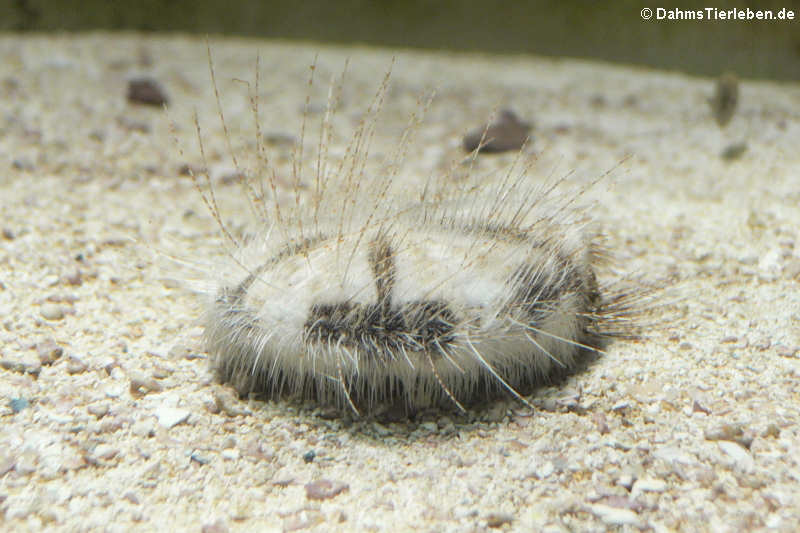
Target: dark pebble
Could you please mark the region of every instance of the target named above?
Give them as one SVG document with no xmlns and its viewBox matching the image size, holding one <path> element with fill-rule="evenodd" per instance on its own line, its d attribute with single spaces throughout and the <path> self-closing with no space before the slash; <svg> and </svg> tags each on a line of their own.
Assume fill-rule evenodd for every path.
<svg viewBox="0 0 800 533">
<path fill-rule="evenodd" d="M 163 87 L 159 82 L 152 78 L 146 77 L 131 79 L 128 84 L 127 95 L 128 102 L 145 105 L 162 106 L 168 103 L 168 98 Z"/>
<path fill-rule="evenodd" d="M 304 462 L 308 464 L 313 462 L 316 456 L 316 453 L 312 450 L 307 452 L 303 455 L 303 458 Z"/>
<path fill-rule="evenodd" d="M 27 364 L 15 361 L 7 360 L 0 360 L 0 368 L 22 374 L 28 374 L 38 376 L 41 371 L 41 365 L 37 365 Z"/>
<path fill-rule="evenodd" d="M 496 153 L 513 150 L 519 150 L 528 139 L 532 124 L 520 120 L 513 111 L 506 109 L 500 112 L 496 120 L 487 126 L 474 130 L 466 135 L 463 140 L 463 147 L 468 153 L 477 149 L 482 153 Z"/>
<path fill-rule="evenodd" d="M 732 74 L 725 74 L 717 80 L 713 97 L 709 101 L 713 116 L 720 127 L 726 126 L 732 118 L 735 112 L 738 103 L 739 93 L 739 85 L 737 77 Z"/>
<path fill-rule="evenodd" d="M 732 161 L 741 157 L 745 153 L 747 149 L 747 145 L 744 141 L 740 143 L 735 143 L 728 146 L 723 150 L 721 154 L 721 158 L 727 161 Z"/>
<path fill-rule="evenodd" d="M 30 160 L 22 158 L 17 158 L 12 161 L 12 169 L 20 171 L 35 171 L 35 165 Z"/>
<path fill-rule="evenodd" d="M 293 136 L 289 134 L 278 132 L 273 132 L 269 133 L 264 133 L 263 138 L 265 143 L 270 146 L 279 146 L 292 147 L 297 143 L 297 139 Z"/>
</svg>

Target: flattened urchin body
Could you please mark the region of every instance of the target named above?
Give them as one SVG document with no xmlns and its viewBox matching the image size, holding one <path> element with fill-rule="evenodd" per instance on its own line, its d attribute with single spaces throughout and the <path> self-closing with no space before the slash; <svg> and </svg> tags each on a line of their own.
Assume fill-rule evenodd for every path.
<svg viewBox="0 0 800 533">
<path fill-rule="evenodd" d="M 446 403 L 459 405 L 505 390 L 518 397 L 517 391 L 541 381 L 553 372 L 573 369 L 583 348 L 597 343 L 605 308 L 595 279 L 596 247 L 593 237 L 582 234 L 583 224 L 562 209 L 544 209 L 543 198 L 528 199 L 511 211 L 512 217 L 452 212 L 442 208 L 424 206 L 370 222 L 310 225 L 315 231 L 279 238 L 272 232 L 243 246 L 228 271 L 241 273 L 220 287 L 206 314 L 206 343 L 217 378 L 233 384 L 241 393 L 260 392 L 315 397 L 319 402 L 359 408 L 402 401 L 411 409 Z"/>
</svg>

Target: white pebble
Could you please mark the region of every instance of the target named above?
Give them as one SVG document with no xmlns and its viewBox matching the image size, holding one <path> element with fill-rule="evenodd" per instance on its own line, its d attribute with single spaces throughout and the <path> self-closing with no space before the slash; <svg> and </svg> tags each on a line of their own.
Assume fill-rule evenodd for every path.
<svg viewBox="0 0 800 533">
<path fill-rule="evenodd" d="M 543 479 L 548 477 L 555 471 L 554 465 L 552 461 L 549 461 L 543 465 L 536 470 L 536 474 L 539 479 Z"/>
<path fill-rule="evenodd" d="M 190 414 L 189 410 L 170 407 L 159 407 L 155 412 L 159 424 L 163 427 L 169 429 L 187 420 Z"/>
<path fill-rule="evenodd" d="M 719 447 L 734 460 L 737 467 L 746 472 L 752 470 L 754 466 L 754 461 L 751 455 L 740 445 L 734 442 L 725 440 L 720 440 L 718 443 Z"/>
<path fill-rule="evenodd" d="M 64 318 L 64 312 L 63 307 L 59 305 L 54 303 L 46 303 L 41 306 L 40 313 L 42 317 L 48 320 L 60 320 Z"/>
<path fill-rule="evenodd" d="M 639 525 L 640 522 L 637 514 L 631 510 L 627 509 L 619 508 L 601 504 L 596 504 L 591 506 L 592 513 L 601 519 L 604 523 L 614 525 Z"/>
<path fill-rule="evenodd" d="M 221 455 L 224 459 L 233 461 L 238 460 L 240 454 L 237 448 L 228 448 L 221 451 Z"/>
<path fill-rule="evenodd" d="M 631 498 L 636 498 L 641 492 L 664 492 L 668 486 L 663 480 L 650 478 L 645 478 L 636 481 L 633 485 L 631 492 Z"/>
</svg>

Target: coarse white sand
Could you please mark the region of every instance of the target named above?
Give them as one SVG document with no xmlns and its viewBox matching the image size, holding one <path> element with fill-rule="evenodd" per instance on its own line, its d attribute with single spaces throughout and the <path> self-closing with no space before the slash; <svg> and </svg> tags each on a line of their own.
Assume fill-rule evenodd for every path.
<svg viewBox="0 0 800 533">
<path fill-rule="evenodd" d="M 569 183 L 584 184 L 613 169 L 609 176 L 584 194 L 623 271 L 654 278 L 674 277 L 684 316 L 679 322 L 654 324 L 648 340 L 614 342 L 587 370 L 531 395 L 534 413 L 510 398 L 467 413 L 424 413 L 412 420 L 357 419 L 308 404 L 238 400 L 229 388 L 213 383 L 202 348 L 199 299 L 175 279 L 204 280 L 193 267 L 220 253 L 219 228 L 181 167 L 203 168 L 192 113 L 197 111 L 220 210 L 235 230 L 248 206 L 235 180 L 209 77 L 206 47 L 203 39 L 95 34 L 80 36 L 1 36 L 0 41 L 0 413 L 0 530 L 206 531 L 553 531 L 651 530 L 660 531 L 798 531 L 800 521 L 800 85 L 742 81 L 737 115 L 721 130 L 707 105 L 714 81 L 677 74 L 570 60 L 442 54 L 212 39 L 215 70 L 233 147 L 244 169 L 256 165 L 256 136 L 247 90 L 260 55 L 260 124 L 279 179 L 291 184 L 291 141 L 299 139 L 306 96 L 310 107 L 306 137 L 310 165 L 330 81 L 350 61 L 329 149 L 332 158 L 339 156 L 395 56 L 390 88 L 376 129 L 366 169 L 375 173 L 428 88 L 438 90 L 397 175 L 410 199 L 427 179 L 441 179 L 459 156 L 462 134 L 483 124 L 493 109 L 508 107 L 535 125 L 530 151 L 539 155 L 529 179 L 566 175 Z M 144 73 L 162 82 L 170 100 L 167 111 L 126 102 L 127 81 Z M 479 156 L 472 171 L 489 175 L 514 161 L 512 155 Z M 740 156 L 725 160 L 723 150 L 745 142 Z M 308 87 L 309 66 L 317 55 L 314 87 Z M 164 254 L 185 263 L 164 269 Z M 460 166 L 447 179 L 459 180 Z"/>
</svg>

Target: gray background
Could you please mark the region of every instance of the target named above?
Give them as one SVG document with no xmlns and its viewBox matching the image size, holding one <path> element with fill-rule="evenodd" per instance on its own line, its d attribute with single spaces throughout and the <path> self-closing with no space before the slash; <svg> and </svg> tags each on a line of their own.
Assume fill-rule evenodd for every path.
<svg viewBox="0 0 800 533">
<path fill-rule="evenodd" d="M 800 0 L 685 2 L 588 2 L 545 0 L 521 2 L 395 0 L 383 1 L 351 0 L 312 0 L 291 2 L 148 0 L 134 2 L 101 0 L 6 0 L 0 3 L 0 31 L 57 31 L 122 30 L 234 35 L 338 43 L 363 43 L 391 47 L 479 51 L 491 53 L 527 53 L 608 60 L 713 76 L 730 70 L 746 78 L 800 80 Z M 641 8 L 676 7 L 695 10 L 710 7 L 725 9 L 733 7 L 757 9 L 793 9 L 795 21 L 642 21 Z"/>
</svg>

